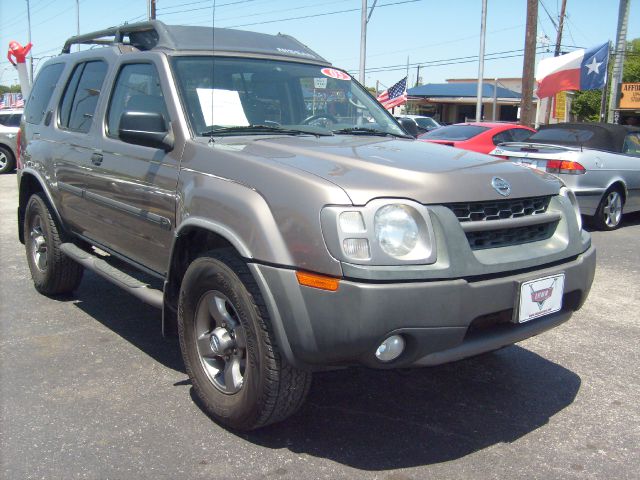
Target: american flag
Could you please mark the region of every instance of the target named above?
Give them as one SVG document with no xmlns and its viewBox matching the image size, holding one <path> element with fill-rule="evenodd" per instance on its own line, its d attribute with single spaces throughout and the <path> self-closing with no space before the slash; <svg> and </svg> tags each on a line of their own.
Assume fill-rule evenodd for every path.
<svg viewBox="0 0 640 480">
<path fill-rule="evenodd" d="M 0 96 L 0 108 L 20 108 L 24 107 L 24 101 L 23 97 L 21 93 L 7 93 Z"/>
<path fill-rule="evenodd" d="M 386 90 L 377 97 L 377 100 L 382 104 L 385 109 L 390 109 L 393 107 L 401 105 L 407 102 L 407 97 L 406 88 L 407 80 L 407 76 L 401 80 L 388 89 Z"/>
</svg>

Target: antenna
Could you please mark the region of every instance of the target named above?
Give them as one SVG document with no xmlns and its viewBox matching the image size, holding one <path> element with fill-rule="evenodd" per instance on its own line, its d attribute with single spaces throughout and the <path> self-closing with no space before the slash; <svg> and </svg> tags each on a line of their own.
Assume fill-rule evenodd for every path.
<svg viewBox="0 0 640 480">
<path fill-rule="evenodd" d="M 214 53 L 215 49 L 215 20 L 216 0 L 213 1 L 212 16 L 212 40 L 211 75 L 211 120 L 213 123 L 214 113 L 213 91 L 214 83 L 214 71 L 215 57 Z M 213 136 L 214 135 L 210 135 L 208 144 L 212 147 L 215 142 Z"/>
</svg>

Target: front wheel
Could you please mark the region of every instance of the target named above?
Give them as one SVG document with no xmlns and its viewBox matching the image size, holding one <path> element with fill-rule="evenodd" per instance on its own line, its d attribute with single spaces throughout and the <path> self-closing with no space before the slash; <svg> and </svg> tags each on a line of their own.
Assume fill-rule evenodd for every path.
<svg viewBox="0 0 640 480">
<path fill-rule="evenodd" d="M 9 173 L 15 169 L 15 160 L 14 156 L 12 152 L 6 148 L 0 145 L 0 174 Z"/>
<path fill-rule="evenodd" d="M 245 263 L 232 252 L 226 250 L 221 252 L 211 252 L 193 261 L 185 274 L 180 291 L 178 327 L 182 355 L 196 394 L 207 413 L 223 424 L 239 430 L 250 430 L 283 420 L 297 411 L 303 402 L 309 389 L 312 374 L 294 368 L 282 357 L 275 341 L 268 313 L 259 290 Z"/>
<path fill-rule="evenodd" d="M 624 204 L 624 200 L 622 194 L 618 188 L 612 188 L 606 192 L 600 202 L 593 220 L 594 226 L 600 230 L 614 230 L 620 226 Z"/>
</svg>

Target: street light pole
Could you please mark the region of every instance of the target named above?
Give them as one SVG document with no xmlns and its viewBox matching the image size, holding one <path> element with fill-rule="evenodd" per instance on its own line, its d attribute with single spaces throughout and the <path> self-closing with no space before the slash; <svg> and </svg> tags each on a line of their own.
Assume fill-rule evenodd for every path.
<svg viewBox="0 0 640 480">
<path fill-rule="evenodd" d="M 614 111 L 617 107 L 619 92 L 619 88 L 622 77 L 626 46 L 626 41 L 629 13 L 629 0 L 620 0 L 615 50 L 614 64 L 613 68 L 610 93 L 607 119 L 607 123 L 614 123 Z"/>
<path fill-rule="evenodd" d="M 476 114 L 476 122 L 480 122 L 482 119 L 482 109 L 483 87 L 484 66 L 485 46 L 486 21 L 487 7 L 487 0 L 482 0 L 482 7 L 481 26 L 480 39 L 479 65 L 478 74 L 477 91 Z"/>
<path fill-rule="evenodd" d="M 361 23 L 361 34 L 360 53 L 359 76 L 359 80 L 362 85 L 366 84 L 365 83 L 365 70 L 366 48 L 366 41 L 367 19 L 367 0 L 362 0 Z"/>
<path fill-rule="evenodd" d="M 76 0 L 77 28 L 77 34 L 79 37 L 80 33 L 80 17 L 79 0 Z M 77 51 L 80 51 L 80 44 L 78 43 L 76 49 L 77 47 Z"/>
</svg>

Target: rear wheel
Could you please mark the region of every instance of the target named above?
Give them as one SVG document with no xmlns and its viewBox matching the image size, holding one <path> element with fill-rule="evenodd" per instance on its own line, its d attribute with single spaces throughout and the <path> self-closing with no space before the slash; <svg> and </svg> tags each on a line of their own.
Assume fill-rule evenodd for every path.
<svg viewBox="0 0 640 480">
<path fill-rule="evenodd" d="M 53 217 L 43 194 L 36 193 L 30 197 L 26 208 L 24 224 L 24 234 L 26 254 L 29 267 L 36 290 L 46 295 L 52 295 L 70 293 L 78 287 L 83 275 L 83 267 L 69 258 L 60 250 L 60 246 L 63 242 L 63 235 Z"/>
<path fill-rule="evenodd" d="M 8 173 L 14 170 L 15 166 L 15 160 L 14 156 L 12 152 L 6 148 L 0 145 L 0 174 Z"/>
<path fill-rule="evenodd" d="M 624 204 L 624 199 L 622 193 L 619 188 L 611 188 L 603 196 L 593 218 L 593 222 L 595 227 L 600 230 L 614 230 L 620 226 Z"/>
<path fill-rule="evenodd" d="M 245 263 L 231 251 L 211 252 L 193 261 L 187 270 L 182 283 L 179 302 L 178 327 L 181 349 L 186 368 L 196 393 L 207 413 L 223 424 L 239 430 L 250 430 L 283 420 L 297 411 L 303 402 L 309 389 L 312 374 L 297 369 L 287 363 L 277 347 L 266 308 L 259 290 Z"/>
</svg>

